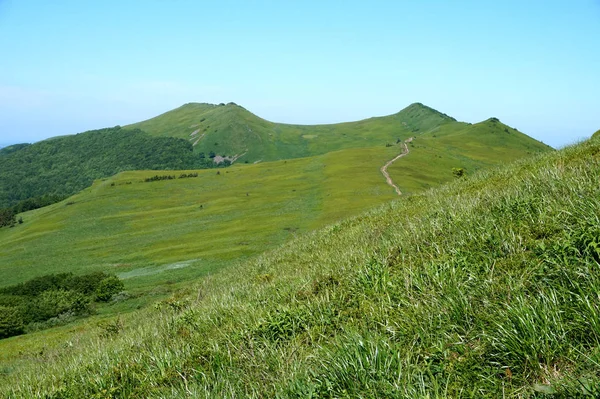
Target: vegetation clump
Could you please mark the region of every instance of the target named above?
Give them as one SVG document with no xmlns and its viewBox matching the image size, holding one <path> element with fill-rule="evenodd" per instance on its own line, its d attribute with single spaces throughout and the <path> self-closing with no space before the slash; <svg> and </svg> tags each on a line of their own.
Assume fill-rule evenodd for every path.
<svg viewBox="0 0 600 399">
<path fill-rule="evenodd" d="M 156 175 L 152 177 L 150 177 L 145 179 L 144 182 L 150 182 L 166 180 L 173 180 L 177 177 L 176 176 L 170 175 L 164 175 L 158 176 L 160 175 Z"/>
<path fill-rule="evenodd" d="M 115 276 L 100 272 L 96 272 L 84 275 L 76 276 L 71 273 L 54 274 L 38 277 L 21 284 L 0 288 L 0 338 L 4 338 L 65 323 L 76 317 L 85 316 L 93 313 L 92 302 L 105 302 L 109 300 L 116 294 L 124 290 L 123 282 Z"/>
</svg>

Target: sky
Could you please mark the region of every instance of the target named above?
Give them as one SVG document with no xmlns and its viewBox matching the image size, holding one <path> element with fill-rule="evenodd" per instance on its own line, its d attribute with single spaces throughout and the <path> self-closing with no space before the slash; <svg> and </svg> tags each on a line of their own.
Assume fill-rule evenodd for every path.
<svg viewBox="0 0 600 399">
<path fill-rule="evenodd" d="M 600 128 L 600 0 L 459 0 L 455 1 L 361 0 L 245 1 L 129 0 L 80 1 L 0 0 L 0 146 L 24 142 L 35 142 L 45 138 L 145 120 L 189 102 L 235 102 L 263 118 L 277 122 L 310 124 L 349 121 L 395 113 L 414 102 L 421 102 L 460 120 L 473 123 L 493 117 L 557 148 L 589 136 Z"/>
</svg>

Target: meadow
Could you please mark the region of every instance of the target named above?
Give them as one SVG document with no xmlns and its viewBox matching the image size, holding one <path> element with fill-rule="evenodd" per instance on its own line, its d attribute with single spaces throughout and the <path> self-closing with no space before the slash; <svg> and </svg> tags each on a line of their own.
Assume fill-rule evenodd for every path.
<svg viewBox="0 0 600 399">
<path fill-rule="evenodd" d="M 222 269 L 153 307 L 131 313 L 102 326 L 83 328 L 68 339 L 6 367 L 0 392 L 10 398 L 176 398 L 183 397 L 318 398 L 370 397 L 409 398 L 463 397 L 597 397 L 600 392 L 600 329 L 599 325 L 600 205 L 600 141 L 594 140 L 521 161 L 499 170 L 485 171 L 441 187 L 384 204 L 376 209 L 300 236 L 249 261 Z"/>
<path fill-rule="evenodd" d="M 59 203 L 20 214 L 24 223 L 0 230 L 0 272 L 3 276 L 0 286 L 8 286 L 50 273 L 72 272 L 77 275 L 101 271 L 116 275 L 123 280 L 127 294 L 122 300 L 96 304 L 93 315 L 69 324 L 0 341 L 0 375 L 8 382 L 30 369 L 33 361 L 56 361 L 55 367 L 65 359 L 64 349 L 108 344 L 134 326 L 144 329 L 145 317 L 154 318 L 150 304 L 178 312 L 205 297 L 204 291 L 193 287 L 235 277 L 221 288 L 225 291 L 241 277 L 250 273 L 266 252 L 287 244 L 320 237 L 313 231 L 329 226 L 339 230 L 339 221 L 386 203 L 395 208 L 396 193 L 385 181 L 379 170 L 384 163 L 403 151 L 403 142 L 410 138 L 409 153 L 390 166 L 388 171 L 403 193 L 402 204 L 413 203 L 424 191 L 456 179 L 452 172 L 459 167 L 468 175 L 542 152 L 549 152 L 550 148 L 503 124 L 494 118 L 477 124 L 460 123 L 445 115 L 418 104 L 396 115 L 346 124 L 311 127 L 274 124 L 271 128 L 281 128 L 298 136 L 298 130 L 309 132 L 298 137 L 317 143 L 297 153 L 283 151 L 281 146 L 271 155 L 291 158 L 277 161 L 249 163 L 239 161 L 229 168 L 197 170 L 147 170 L 122 172 L 112 177 L 96 180 L 92 186 Z M 137 388 L 101 391 L 96 397 L 130 397 Z M 221 112 L 248 112 L 235 105 L 211 106 Z M 255 278 L 267 284 L 275 278 L 271 271 Z M 313 151 L 321 155 L 293 158 Z M 285 143 L 285 131 L 276 139 Z"/>
</svg>

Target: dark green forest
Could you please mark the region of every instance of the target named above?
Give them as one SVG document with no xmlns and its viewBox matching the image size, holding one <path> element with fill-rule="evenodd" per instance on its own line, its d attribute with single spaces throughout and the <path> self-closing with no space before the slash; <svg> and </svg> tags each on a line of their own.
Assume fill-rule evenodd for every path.
<svg viewBox="0 0 600 399">
<path fill-rule="evenodd" d="M 8 215 L 14 214 L 37 207 L 48 205 L 48 198 L 56 202 L 91 185 L 94 180 L 110 176 L 122 171 L 148 169 L 154 170 L 175 169 L 194 169 L 214 167 L 214 162 L 194 153 L 192 145 L 184 139 L 168 137 L 153 137 L 137 129 L 125 129 L 117 127 L 86 132 L 75 135 L 59 137 L 29 145 L 25 144 L 14 145 L 0 150 L 0 208 Z"/>
</svg>

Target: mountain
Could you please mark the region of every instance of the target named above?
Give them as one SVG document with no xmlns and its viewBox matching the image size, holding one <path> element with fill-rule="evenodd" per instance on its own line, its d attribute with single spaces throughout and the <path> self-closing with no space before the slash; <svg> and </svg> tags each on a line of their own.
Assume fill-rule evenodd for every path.
<svg viewBox="0 0 600 399">
<path fill-rule="evenodd" d="M 27 143 L 23 143 L 21 144 L 17 144 L 11 145 L 4 147 L 0 147 L 0 156 L 4 156 L 13 153 L 30 145 L 32 144 Z"/>
<path fill-rule="evenodd" d="M 312 156 L 346 148 L 356 148 L 381 145 L 414 136 L 461 134 L 473 134 L 482 133 L 490 124 L 479 124 L 477 132 L 473 131 L 470 124 L 458 122 L 453 118 L 420 103 L 413 104 L 393 115 L 371 118 L 355 122 L 324 125 L 295 125 L 270 122 L 260 118 L 240 106 L 233 103 L 217 105 L 191 103 L 146 121 L 134 124 L 128 127 L 138 128 L 152 135 L 184 138 L 194 145 L 195 151 L 207 154 L 212 152 L 239 162 L 267 161 Z M 504 145 L 532 151 L 546 151 L 549 147 L 495 120 L 494 129 L 512 134 L 511 139 Z"/>
<path fill-rule="evenodd" d="M 600 130 L 599 130 L 595 133 L 594 133 L 592 137 L 596 138 L 600 138 Z"/>
<path fill-rule="evenodd" d="M 313 156 L 346 149 L 392 146 L 412 137 L 430 146 L 436 157 L 448 154 L 464 159 L 464 165 L 454 165 L 469 168 L 473 171 L 483 166 L 495 164 L 499 155 L 508 150 L 512 153 L 502 161 L 515 159 L 532 153 L 551 150 L 547 146 L 503 124 L 495 118 L 475 125 L 460 122 L 423 104 L 415 103 L 393 115 L 371 118 L 361 121 L 327 125 L 293 125 L 272 123 L 258 117 L 236 104 L 231 103 L 224 105 L 188 104 L 147 121 L 132 125 L 124 129 L 119 127 L 54 138 L 33 144 L 18 144 L 0 150 L 0 208 L 14 207 L 21 201 L 29 200 L 33 203 L 46 204 L 47 200 L 37 201 L 38 197 L 57 198 L 71 195 L 90 185 L 94 179 L 105 178 L 124 170 L 149 169 L 186 169 L 225 166 L 233 162 L 253 163 Z M 32 208 L 28 205 L 15 210 Z"/>
<path fill-rule="evenodd" d="M 0 376 L 0 396 L 15 398 L 148 397 L 275 397 L 279 398 L 394 397 L 539 397 L 554 393 L 556 397 L 597 397 L 600 378 L 598 371 L 600 332 L 598 299 L 599 280 L 600 141 L 594 139 L 562 150 L 540 154 L 502 168 L 487 171 L 383 205 L 353 217 L 295 237 L 282 246 L 224 268 L 207 270 L 204 278 L 150 307 L 109 319 L 104 312 L 87 323 L 0 341 L 3 366 Z M 274 241 L 271 235 L 280 218 L 281 234 L 302 233 L 312 222 L 303 219 L 329 197 L 326 192 L 299 199 L 300 193 L 326 188 L 336 191 L 359 185 L 354 179 L 312 183 L 307 174 L 321 178 L 346 164 L 345 177 L 366 169 L 318 156 L 214 171 L 202 171 L 197 178 L 144 182 L 150 172 L 125 172 L 111 181 L 99 182 L 72 199 L 73 205 L 58 204 L 23 215 L 30 220 L 14 229 L 0 230 L 1 248 L 19 252 L 19 257 L 52 248 L 49 241 L 39 246 L 34 236 L 51 238 L 92 254 L 106 267 L 157 280 L 156 266 L 129 269 L 132 262 L 148 262 L 145 257 L 181 258 L 188 248 L 198 248 L 205 239 L 214 237 L 203 254 L 190 250 L 195 263 L 164 263 L 173 285 L 183 270 L 201 266 L 207 256 L 223 254 L 233 244 L 250 248 Z M 490 119 L 448 143 L 476 145 L 474 138 L 485 135 L 484 144 L 519 136 Z M 158 247 L 134 241 L 136 234 L 152 234 L 164 243 Z M 60 236 L 68 224 L 80 224 L 80 235 L 95 234 L 71 243 L 76 232 Z M 429 149 L 419 147 L 419 137 L 410 153 L 395 163 L 402 163 Z M 120 261 L 110 248 L 125 239 Z M 181 236 L 163 231 L 176 219 Z M 29 272 L 2 269 L 3 276 Z M 329 205 L 338 210 L 345 194 Z M 218 207 L 220 211 L 205 217 L 202 212 Z M 89 257 L 77 261 L 82 269 L 88 266 Z M 65 262 L 58 251 L 47 256 Z M 110 305 L 123 310 L 125 301 Z M 359 154 L 363 149 L 338 151 Z M 157 286 L 153 294 L 157 299 L 162 291 Z M 134 294 L 131 307 L 140 303 Z M 406 177 L 394 177 L 400 184 Z"/>
<path fill-rule="evenodd" d="M 111 129 L 58 138 L 26 147 L 0 159 L 22 162 L 19 166 L 6 167 L 7 179 L 30 195 L 37 195 L 65 185 L 75 191 L 89 185 L 95 177 L 104 179 L 69 199 L 46 209 L 20 215 L 24 223 L 13 229 L 0 229 L 0 246 L 7 248 L 0 256 L 6 278 L 0 285 L 18 283 L 43 272 L 90 272 L 110 270 L 133 278 L 128 282 L 145 293 L 149 287 L 168 280 L 167 274 L 139 272 L 150 265 L 159 272 L 180 261 L 199 266 L 170 272 L 188 280 L 240 258 L 254 256 L 288 239 L 291 233 L 306 232 L 388 201 L 398 196 L 379 170 L 388 162 L 406 151 L 405 157 L 387 166 L 391 181 L 403 195 L 415 194 L 455 179 L 454 173 L 471 175 L 482 169 L 493 167 L 551 149 L 493 118 L 477 124 L 462 123 L 421 104 L 414 104 L 394 115 L 337 125 L 299 126 L 270 124 L 277 129 L 302 129 L 309 134 L 329 129 L 317 147 L 302 147 L 309 152 L 322 152 L 326 146 L 336 150 L 317 155 L 254 164 L 236 163 L 235 168 L 221 169 L 218 174 L 213 170 L 168 170 L 169 166 L 178 169 L 192 169 L 201 158 L 189 141 L 169 136 L 148 136 L 136 127 Z M 184 106 L 183 110 L 242 114 L 249 120 L 262 121 L 237 105 L 214 106 L 199 104 Z M 284 137 L 291 137 L 289 131 L 273 137 L 272 144 L 279 147 Z M 167 169 L 160 171 L 145 170 L 108 177 L 111 173 L 135 169 Z M 183 120 L 179 109 L 170 113 L 169 120 L 173 123 L 177 114 Z M 17 224 L 14 215 L 8 215 L 6 225 Z M 19 194 L 18 190 L 6 190 L 5 196 Z M 38 207 L 26 206 L 16 212 Z M 80 185 L 69 183 L 76 178 Z M 168 125 L 164 116 L 158 118 Z M 197 178 L 186 178 L 195 173 Z"/>
</svg>

